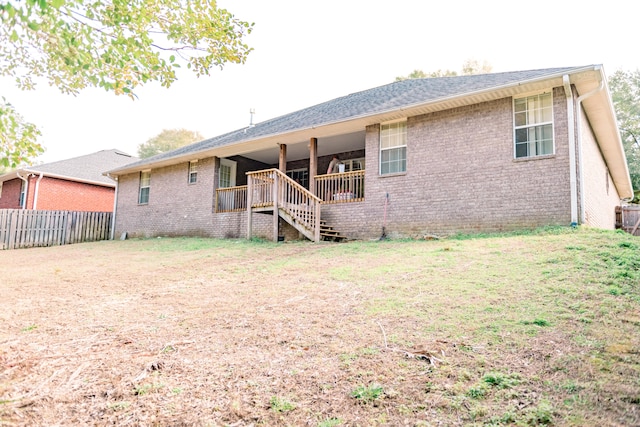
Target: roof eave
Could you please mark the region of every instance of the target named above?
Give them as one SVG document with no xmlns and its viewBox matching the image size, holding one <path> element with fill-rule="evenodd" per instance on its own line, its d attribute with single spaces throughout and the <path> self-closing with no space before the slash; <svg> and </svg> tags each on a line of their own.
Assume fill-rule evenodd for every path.
<svg viewBox="0 0 640 427">
<path fill-rule="evenodd" d="M 105 172 L 108 176 L 115 176 L 168 166 L 196 159 L 214 156 L 223 157 L 242 154 L 267 147 L 276 143 L 289 143 L 303 141 L 310 131 L 314 131 L 313 137 L 332 136 L 340 133 L 360 130 L 369 125 L 405 117 L 426 114 L 431 112 L 489 101 L 528 92 L 562 86 L 564 75 L 570 74 L 571 83 L 575 85 L 580 95 L 600 85 L 600 80 L 605 79 L 602 67 L 598 65 L 591 65 L 506 84 L 476 91 L 468 92 L 382 111 L 297 129 L 290 131 L 242 140 L 225 145 L 178 155 L 156 161 L 151 161 L 131 167 L 125 166 Z M 629 194 L 633 195 L 631 182 L 612 104 L 611 105 L 608 89 L 596 95 L 607 97 L 598 100 L 608 106 L 601 112 L 594 112 L 592 107 L 596 104 L 588 99 L 584 101 L 587 117 L 595 123 L 594 132 L 610 170 L 612 178 L 621 198 L 627 198 Z"/>
<path fill-rule="evenodd" d="M 80 178 L 45 172 L 43 171 L 39 171 L 36 169 L 22 168 L 10 172 L 4 175 L 0 176 L 0 182 L 4 182 L 10 180 L 19 178 L 17 173 L 24 174 L 31 174 L 35 176 L 39 176 L 42 174 L 43 177 L 58 179 L 93 185 L 115 188 L 115 183 L 111 183 Z"/>
<path fill-rule="evenodd" d="M 578 78 L 572 81 L 576 88 L 579 95 L 584 95 L 596 89 L 603 83 L 603 89 L 595 92 L 593 96 L 585 98 L 582 103 L 582 107 L 592 129 L 596 140 L 615 186 L 621 199 L 632 199 L 634 195 L 625 152 L 618 128 L 617 118 L 611 98 L 603 68 L 599 66 L 593 71 L 597 71 L 596 80 L 591 80 L 584 78 Z"/>
<path fill-rule="evenodd" d="M 257 138 L 249 138 L 225 145 L 191 152 L 161 159 L 156 161 L 152 160 L 132 166 L 127 165 L 104 172 L 108 176 L 116 176 L 169 166 L 179 163 L 201 158 L 213 156 L 223 157 L 233 155 L 239 155 L 269 146 L 276 141 L 282 143 L 301 142 L 310 131 L 314 131 L 314 137 L 329 136 L 339 134 L 338 128 L 343 132 L 360 130 L 369 125 L 412 115 L 424 114 L 439 110 L 456 107 L 497 99 L 514 94 L 549 87 L 550 83 L 542 83 L 557 79 L 556 85 L 561 85 L 562 73 L 556 75 L 547 75 L 543 77 L 497 86 L 482 90 L 458 94 L 450 96 L 390 109 L 372 114 L 366 114 L 297 129 L 290 131 L 261 136 Z M 592 70 L 594 67 L 585 67 L 574 71 L 581 72 Z"/>
</svg>

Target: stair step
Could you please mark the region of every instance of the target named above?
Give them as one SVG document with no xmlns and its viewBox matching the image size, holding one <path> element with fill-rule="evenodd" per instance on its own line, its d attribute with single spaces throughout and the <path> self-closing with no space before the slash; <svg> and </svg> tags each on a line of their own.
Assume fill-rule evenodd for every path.
<svg viewBox="0 0 640 427">
<path fill-rule="evenodd" d="M 306 226 L 303 225 L 303 222 L 312 222 L 315 217 L 314 213 L 303 210 L 296 210 L 296 209 L 281 207 L 279 215 L 309 238 L 312 239 L 307 233 L 313 233 L 313 230 L 309 230 Z M 320 236 L 321 240 L 340 241 L 347 240 L 346 236 L 341 235 L 339 231 L 336 230 L 331 226 L 327 224 L 326 220 L 320 218 Z"/>
</svg>

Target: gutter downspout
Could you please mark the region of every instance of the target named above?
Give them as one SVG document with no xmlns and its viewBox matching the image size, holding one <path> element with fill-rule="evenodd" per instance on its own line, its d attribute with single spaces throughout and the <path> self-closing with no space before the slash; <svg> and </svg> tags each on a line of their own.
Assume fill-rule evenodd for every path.
<svg viewBox="0 0 640 427">
<path fill-rule="evenodd" d="M 21 209 L 26 209 L 26 207 L 28 196 L 29 183 L 28 180 L 30 174 L 28 172 L 26 178 L 21 176 L 19 172 L 16 172 L 17 177 L 22 180 L 25 184 L 25 190 L 24 197 L 23 201 L 21 205 Z"/>
<path fill-rule="evenodd" d="M 114 203 L 112 216 L 111 223 L 110 240 L 114 240 L 115 230 L 115 224 L 117 208 L 118 194 L 119 185 L 118 176 L 114 177 L 107 173 L 106 175 L 110 178 L 115 180 L 116 182 L 114 198 Z"/>
<path fill-rule="evenodd" d="M 577 122 L 578 130 L 578 151 L 579 173 L 579 186 L 580 192 L 579 196 L 580 200 L 580 222 L 582 225 L 585 221 L 585 211 L 584 207 L 585 203 L 584 196 L 584 169 L 582 163 L 582 132 L 580 131 L 581 117 L 581 102 L 604 89 L 605 82 L 601 79 L 599 86 L 591 91 L 578 97 L 576 101 L 577 107 Z"/>
<path fill-rule="evenodd" d="M 568 74 L 563 76 L 563 83 L 567 105 L 568 137 L 569 144 L 570 178 L 570 195 L 571 217 L 571 226 L 574 227 L 578 225 L 578 200 L 577 183 L 576 160 L 575 119 L 575 115 L 573 99 L 573 94 Z"/>
<path fill-rule="evenodd" d="M 39 190 L 39 186 L 40 182 L 43 177 L 43 172 L 40 172 L 40 174 L 36 182 L 35 188 L 34 201 L 33 206 L 33 210 L 35 210 L 37 209 L 37 205 Z"/>
</svg>

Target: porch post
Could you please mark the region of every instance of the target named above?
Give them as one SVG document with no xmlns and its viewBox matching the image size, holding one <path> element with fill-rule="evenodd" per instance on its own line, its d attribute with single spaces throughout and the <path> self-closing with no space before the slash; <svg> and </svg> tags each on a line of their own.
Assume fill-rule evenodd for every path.
<svg viewBox="0 0 640 427">
<path fill-rule="evenodd" d="M 216 212 L 218 207 L 217 204 L 217 190 L 219 187 L 219 174 L 220 162 L 220 158 L 216 156 L 212 157 L 213 163 L 213 183 L 214 201 L 213 212 L 215 213 Z"/>
<path fill-rule="evenodd" d="M 253 182 L 253 178 L 251 175 L 247 175 L 247 239 L 251 240 L 252 236 L 252 210 Z"/>
<path fill-rule="evenodd" d="M 316 195 L 315 177 L 317 174 L 317 138 L 310 138 L 309 149 L 310 156 L 309 159 L 309 169 L 308 173 L 309 183 L 309 190 L 312 194 Z"/>
<path fill-rule="evenodd" d="M 278 207 L 279 193 L 278 195 L 279 185 L 279 178 L 277 173 L 273 173 L 273 187 L 272 191 L 273 207 L 273 234 L 274 234 L 273 238 L 274 242 L 278 242 L 279 209 Z"/>
<path fill-rule="evenodd" d="M 286 159 L 287 145 L 285 144 L 279 144 L 280 151 L 279 152 L 279 169 L 282 173 L 286 173 Z"/>
</svg>

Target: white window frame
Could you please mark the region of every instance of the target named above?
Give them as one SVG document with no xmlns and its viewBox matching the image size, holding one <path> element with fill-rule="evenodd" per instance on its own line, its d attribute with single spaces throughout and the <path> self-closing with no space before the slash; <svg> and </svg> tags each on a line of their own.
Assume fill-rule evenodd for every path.
<svg viewBox="0 0 640 427">
<path fill-rule="evenodd" d="M 147 205 L 149 202 L 150 188 L 151 170 L 145 170 L 140 172 L 139 182 L 139 186 L 138 205 Z M 143 193 L 146 197 L 146 200 L 143 201 Z M 142 191 L 146 189 L 146 192 Z M 146 179 L 145 177 L 146 174 Z"/>
<path fill-rule="evenodd" d="M 286 175 L 295 181 L 297 177 L 299 184 L 306 188 L 310 188 L 308 186 L 309 181 L 308 170 L 307 168 L 299 168 L 286 171 Z"/>
<path fill-rule="evenodd" d="M 406 119 L 402 120 L 382 123 L 380 124 L 379 141 L 379 175 L 390 175 L 400 173 L 405 173 L 407 169 L 407 146 L 408 132 Z M 392 170 L 385 171 L 383 167 L 383 154 L 397 149 L 399 153 L 403 153 L 398 160 L 384 162 L 389 164 L 400 162 L 405 167 Z M 401 124 L 402 132 L 397 132 Z"/>
<path fill-rule="evenodd" d="M 25 180 L 21 180 L 21 188 L 19 198 L 19 204 L 21 209 L 25 209 L 26 207 L 26 201 L 27 183 Z"/>
<path fill-rule="evenodd" d="M 190 184 L 194 184 L 197 182 L 198 164 L 198 160 L 194 160 L 189 162 L 188 169 L 188 183 Z"/>
<path fill-rule="evenodd" d="M 365 158 L 363 157 L 361 158 L 356 158 L 352 159 L 344 160 L 342 162 L 345 166 L 345 172 L 364 170 L 365 170 Z M 354 169 L 354 166 L 358 165 L 359 163 L 360 167 Z"/>
<path fill-rule="evenodd" d="M 227 159 L 220 159 L 219 175 L 218 184 L 218 188 L 227 188 L 236 186 L 236 180 L 237 162 Z M 228 182 L 222 180 L 225 178 L 223 177 L 223 168 L 229 168 L 229 178 Z"/>
<path fill-rule="evenodd" d="M 551 156 L 555 154 L 555 134 L 553 102 L 553 94 L 551 90 L 527 94 L 517 97 L 513 97 L 512 105 L 513 111 L 513 154 L 514 158 L 519 160 L 536 158 L 546 156 Z M 524 99 L 526 104 L 526 109 L 521 111 L 516 111 L 516 104 Z M 543 107 L 540 99 L 541 95 L 549 98 L 550 103 L 548 107 Z M 517 141 L 525 131 L 528 140 L 524 141 Z M 540 103 L 539 107 L 529 109 L 530 103 Z M 517 115 L 524 115 L 524 123 L 519 123 Z M 518 155 L 519 148 L 526 147 L 526 153 Z M 551 144 L 550 150 L 545 150 L 546 142 Z M 544 138 L 544 133 L 549 133 L 551 138 Z M 528 139 L 532 132 L 534 134 L 532 139 Z"/>
</svg>

